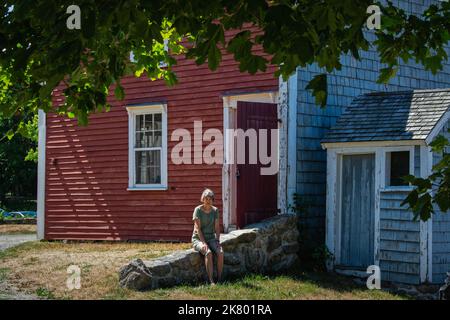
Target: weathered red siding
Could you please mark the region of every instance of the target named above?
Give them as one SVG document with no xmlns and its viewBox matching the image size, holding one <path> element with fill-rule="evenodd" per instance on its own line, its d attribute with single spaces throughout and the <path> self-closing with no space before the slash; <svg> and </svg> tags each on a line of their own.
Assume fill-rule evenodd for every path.
<svg viewBox="0 0 450 320">
<path fill-rule="evenodd" d="M 215 72 L 209 71 L 206 65 L 197 67 L 192 60 L 180 58 L 175 69 L 180 82 L 174 87 L 167 87 L 163 81 L 150 81 L 145 76 L 140 78 L 126 77 L 122 83 L 126 91 L 126 100 L 117 103 L 110 95 L 112 107 L 110 112 L 92 115 L 88 127 L 79 127 L 75 120 L 66 119 L 53 114 L 47 116 L 45 239 L 116 240 L 174 240 L 189 241 L 192 231 L 192 210 L 199 202 L 200 195 L 205 186 L 213 189 L 216 194 L 216 205 L 222 210 L 222 165 L 174 165 L 170 159 L 171 148 L 178 142 L 170 142 L 172 130 L 179 128 L 193 129 L 193 120 L 203 120 L 203 130 L 210 128 L 223 129 L 223 113 L 222 94 L 232 92 L 278 90 L 278 81 L 273 75 L 274 67 L 270 67 L 266 72 L 253 75 L 240 72 L 231 55 L 224 53 L 221 67 Z M 125 106 L 129 104 L 165 101 L 168 105 L 168 191 L 127 191 L 128 183 L 128 118 Z M 61 90 L 55 90 L 55 103 L 61 102 Z"/>
</svg>

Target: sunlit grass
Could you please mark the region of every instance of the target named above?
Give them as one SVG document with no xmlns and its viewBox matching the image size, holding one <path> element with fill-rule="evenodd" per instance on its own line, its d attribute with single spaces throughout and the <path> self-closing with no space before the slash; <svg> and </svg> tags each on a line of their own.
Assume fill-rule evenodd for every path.
<svg viewBox="0 0 450 320">
<path fill-rule="evenodd" d="M 176 250 L 189 248 L 191 244 L 171 243 L 80 243 L 40 242 L 34 241 L 0 252 L 0 281 L 5 281 L 23 292 L 37 295 L 42 298 L 69 299 L 226 299 L 234 300 L 245 299 L 263 300 L 268 299 L 404 299 L 404 297 L 377 290 L 372 291 L 357 285 L 349 278 L 326 273 L 310 273 L 300 271 L 298 267 L 285 275 L 269 276 L 250 274 L 242 278 L 220 284 L 213 287 L 206 284 L 195 286 L 184 285 L 173 288 L 139 292 L 123 289 L 118 284 L 118 269 L 134 258 L 149 259 L 165 255 Z M 67 275 L 67 267 L 71 265 L 78 265 L 81 270 L 81 290 L 70 290 L 66 287 Z"/>
</svg>

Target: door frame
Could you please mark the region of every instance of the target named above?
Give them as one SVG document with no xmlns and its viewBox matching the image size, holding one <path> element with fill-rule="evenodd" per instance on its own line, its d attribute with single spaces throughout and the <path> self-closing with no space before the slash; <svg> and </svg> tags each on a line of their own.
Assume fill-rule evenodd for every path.
<svg viewBox="0 0 450 320">
<path fill-rule="evenodd" d="M 228 157 L 236 152 L 231 152 L 227 134 L 225 134 L 227 129 L 236 129 L 237 123 L 237 101 L 263 103 L 270 103 L 277 104 L 277 113 L 280 120 L 278 128 L 280 129 L 279 134 L 279 166 L 277 191 L 278 195 L 277 200 L 277 205 L 281 212 L 279 213 L 285 213 L 287 209 L 286 201 L 279 195 L 282 194 L 285 198 L 287 184 L 286 182 L 287 176 L 285 171 L 287 159 L 287 152 L 286 143 L 282 143 L 287 140 L 287 100 L 284 102 L 280 100 L 278 91 L 266 91 L 262 92 L 231 94 L 222 96 L 223 102 L 223 108 L 224 152 L 224 157 L 222 175 L 222 194 L 224 231 L 227 232 L 234 230 L 236 223 L 236 202 L 237 194 L 236 163 L 230 164 Z"/>
<path fill-rule="evenodd" d="M 381 191 L 386 192 L 400 190 L 405 190 L 405 187 L 390 187 L 386 186 L 386 157 L 387 153 L 395 151 L 410 151 L 410 174 L 414 174 L 415 163 L 415 146 L 420 146 L 421 149 L 426 148 L 417 142 L 393 141 L 381 141 L 376 143 L 371 142 L 353 146 L 349 142 L 346 147 L 343 143 L 338 143 L 334 146 L 324 144 L 323 146 L 327 148 L 327 197 L 326 220 L 326 245 L 328 249 L 334 256 L 334 260 L 329 263 L 327 267 L 331 270 L 340 264 L 341 236 L 341 201 L 342 167 L 342 157 L 346 155 L 369 154 L 375 154 L 375 207 L 374 264 L 379 266 L 380 260 L 380 201 Z M 427 264 L 426 257 L 430 248 L 426 248 L 425 241 L 421 240 L 424 248 L 420 251 L 424 261 L 421 264 L 422 273 L 426 275 Z M 429 233 L 424 227 L 421 231 L 421 237 L 426 238 Z M 421 172 L 421 176 L 426 176 L 426 172 Z M 426 157 L 422 156 L 421 161 Z"/>
<path fill-rule="evenodd" d="M 381 150 L 377 148 L 365 147 L 359 148 L 349 148 L 329 149 L 327 153 L 327 208 L 326 223 L 327 227 L 326 236 L 326 244 L 329 250 L 334 256 L 333 264 L 328 268 L 332 269 L 336 265 L 341 265 L 342 215 L 341 200 L 342 196 L 341 192 L 342 186 L 342 160 L 344 155 L 354 155 L 373 154 L 375 157 L 375 184 L 374 188 L 375 192 L 374 197 L 375 206 L 374 219 L 374 264 L 379 266 L 379 261 L 380 225 L 380 209 L 379 205 L 380 195 L 379 191 L 381 186 L 380 176 L 381 170 Z"/>
</svg>

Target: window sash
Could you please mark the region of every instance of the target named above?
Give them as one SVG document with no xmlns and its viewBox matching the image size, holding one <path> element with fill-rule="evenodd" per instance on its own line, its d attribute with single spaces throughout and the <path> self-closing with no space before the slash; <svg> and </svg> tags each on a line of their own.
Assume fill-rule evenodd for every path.
<svg viewBox="0 0 450 320">
<path fill-rule="evenodd" d="M 141 151 L 135 151 L 135 185 L 158 184 L 162 184 L 162 178 L 161 174 L 162 170 L 162 150 L 156 149 L 148 151 L 147 150 Z M 153 155 L 150 151 L 159 151 L 159 155 Z M 139 153 L 144 153 L 144 155 L 139 155 Z M 151 162 L 156 162 L 156 164 Z"/>
<path fill-rule="evenodd" d="M 162 183 L 161 170 L 162 172 L 162 139 L 160 140 L 161 146 L 145 147 L 137 147 L 138 143 L 137 138 L 137 133 L 152 133 L 152 143 L 154 143 L 154 132 L 156 131 L 161 132 L 161 138 L 162 138 L 162 113 L 154 112 L 150 112 L 148 113 L 134 114 L 134 153 L 135 157 L 134 166 L 134 185 L 138 186 L 145 185 L 158 185 Z M 139 159 L 138 153 L 154 151 L 159 151 L 159 166 L 140 165 L 141 169 L 139 174 L 138 158 Z M 152 181 L 154 177 L 151 177 L 147 170 L 149 167 L 157 168 L 159 172 L 159 182 L 154 182 Z M 159 115 L 160 121 L 160 130 L 155 130 L 156 126 L 155 115 Z M 151 161 L 152 156 L 150 154 L 146 160 L 147 161 Z M 150 123 L 149 128 L 151 129 L 147 129 L 148 122 Z M 151 120 L 147 121 L 149 116 L 151 116 Z M 145 139 L 144 137 L 144 145 L 146 145 Z M 143 183 L 142 180 L 146 180 Z"/>
</svg>

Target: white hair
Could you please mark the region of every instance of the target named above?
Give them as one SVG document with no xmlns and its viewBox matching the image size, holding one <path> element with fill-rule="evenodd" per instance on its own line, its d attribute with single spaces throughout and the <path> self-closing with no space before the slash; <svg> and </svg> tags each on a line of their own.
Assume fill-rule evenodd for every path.
<svg viewBox="0 0 450 320">
<path fill-rule="evenodd" d="M 200 201 L 203 202 L 206 196 L 207 197 L 212 197 L 210 198 L 214 199 L 214 193 L 210 188 L 209 190 L 208 188 L 204 190 L 201 196 Z"/>
</svg>

